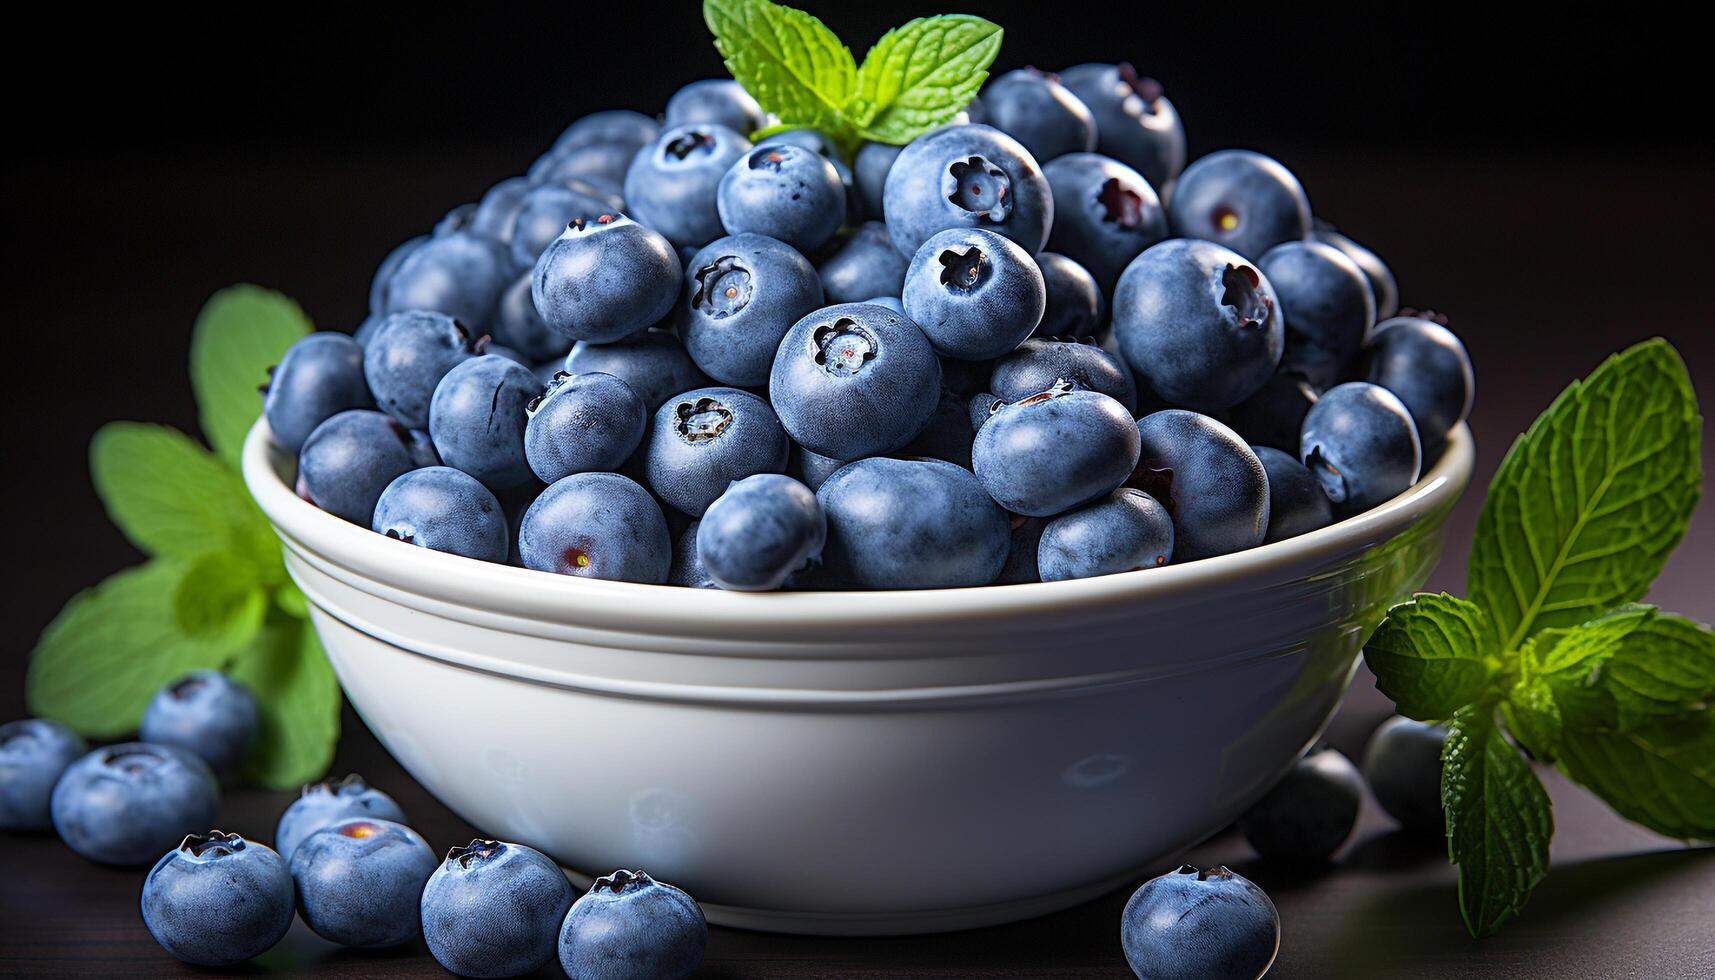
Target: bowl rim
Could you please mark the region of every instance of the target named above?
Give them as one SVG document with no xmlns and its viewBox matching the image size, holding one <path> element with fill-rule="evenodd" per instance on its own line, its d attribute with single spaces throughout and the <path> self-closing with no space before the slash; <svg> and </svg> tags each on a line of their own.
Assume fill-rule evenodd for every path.
<svg viewBox="0 0 1715 980">
<path fill-rule="evenodd" d="M 325 512 L 299 496 L 282 475 L 293 465 L 289 454 L 273 445 L 265 418 L 257 420 L 247 435 L 241 457 L 243 481 L 287 549 L 389 590 L 396 597 L 425 598 L 455 607 L 495 611 L 568 625 L 637 623 L 641 609 L 650 631 L 699 635 L 724 625 L 798 632 L 809 625 L 836 628 L 1034 616 L 1176 598 L 1222 586 L 1261 584 L 1272 578 L 1288 579 L 1318 565 L 1356 554 L 1393 537 L 1424 517 L 1450 509 L 1472 478 L 1475 454 L 1471 432 L 1463 422 L 1450 434 L 1440 458 L 1411 488 L 1374 508 L 1309 533 L 1242 551 L 1186 563 L 1074 580 L 928 590 L 741 592 L 582 578 L 467 558 L 395 541 Z"/>
</svg>

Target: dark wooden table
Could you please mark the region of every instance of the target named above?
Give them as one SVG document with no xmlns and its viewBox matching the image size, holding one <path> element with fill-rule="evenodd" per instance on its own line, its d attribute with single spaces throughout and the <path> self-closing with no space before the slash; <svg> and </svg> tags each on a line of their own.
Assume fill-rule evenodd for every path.
<svg viewBox="0 0 1715 980">
<path fill-rule="evenodd" d="M 324 325 L 347 326 L 360 317 L 369 271 L 389 246 L 530 156 L 531 147 L 488 148 L 468 157 L 300 155 L 289 160 L 171 158 L 18 165 L 7 181 L 9 289 L 2 292 L 5 322 L 43 339 L 53 364 L 95 366 L 63 385 L 38 356 L 0 358 L 13 409 L 0 414 L 0 458 L 10 460 L 5 501 L 13 575 L 0 628 L 0 719 L 24 715 L 21 678 L 33 638 L 71 592 L 136 559 L 104 520 L 82 474 L 88 437 L 100 421 L 121 416 L 195 425 L 182 368 L 191 317 L 209 291 L 234 280 L 261 281 L 295 294 Z M 1507 444 L 1566 382 L 1627 342 L 1660 333 L 1680 346 L 1708 405 L 1715 399 L 1715 328 L 1706 279 L 1715 262 L 1715 189 L 1704 160 L 1453 157 L 1283 149 L 1322 212 L 1385 254 L 1398 270 L 1407 303 L 1450 311 L 1478 366 L 1478 480 L 1453 517 L 1447 554 L 1430 586 L 1460 591 L 1467 545 L 1485 482 Z M 1268 889 L 1282 913 L 1283 943 L 1274 975 L 1285 978 L 1682 978 L 1715 976 L 1715 849 L 1688 849 L 1628 825 L 1588 795 L 1546 773 L 1557 821 L 1553 870 L 1519 921 L 1480 943 L 1466 937 L 1457 914 L 1452 870 L 1437 846 L 1404 838 L 1369 800 L 1356 834 L 1330 867 L 1292 874 L 1257 862 L 1240 837 L 1226 832 L 1195 850 L 1193 862 L 1230 864 Z M 844 941 L 713 930 L 702 977 L 1127 977 L 1116 938 L 1123 891 L 1076 909 L 1017 925 L 942 936 Z M 51 837 L 0 837 L 0 976 L 180 976 L 200 973 L 170 959 L 149 940 L 136 913 L 141 874 L 85 864 Z M 336 950 L 299 926 L 248 972 L 334 978 L 443 975 L 420 945 L 380 954 Z M 359 771 L 394 794 L 437 849 L 468 839 L 475 831 L 432 799 L 392 762 L 350 712 L 336 771 Z M 1651 598 L 1672 609 L 1715 621 L 1715 508 L 1706 503 Z M 1362 673 L 1327 738 L 1353 756 L 1389 708 Z M 223 800 L 222 826 L 267 839 L 290 794 L 238 790 Z M 93 287 L 85 257 L 94 242 L 111 258 Z"/>
</svg>

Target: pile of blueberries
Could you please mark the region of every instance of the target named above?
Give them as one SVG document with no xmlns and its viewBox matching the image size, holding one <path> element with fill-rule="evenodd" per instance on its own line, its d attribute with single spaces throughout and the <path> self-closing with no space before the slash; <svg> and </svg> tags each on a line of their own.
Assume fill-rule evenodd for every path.
<svg viewBox="0 0 1715 980">
<path fill-rule="evenodd" d="M 1394 277 L 1377 256 L 1314 218 L 1303 187 L 1279 161 L 1249 150 L 1216 151 L 1184 167 L 1185 132 L 1159 85 L 1124 65 L 1084 64 L 1055 75 L 1025 68 L 996 78 L 958 119 L 903 146 L 865 143 L 848 159 L 821 132 L 796 128 L 747 139 L 772 121 L 735 81 L 698 81 L 678 91 L 658 120 L 632 111 L 603 111 L 574 122 L 524 176 L 506 179 L 387 256 L 372 281 L 369 316 L 352 336 L 316 332 L 288 350 L 265 392 L 265 414 L 279 448 L 298 455 L 298 492 L 326 511 L 413 545 L 568 575 L 741 590 L 938 588 L 1078 578 L 1217 556 L 1303 533 L 1382 503 L 1412 485 L 1468 412 L 1475 388 L 1468 355 L 1440 317 L 1399 310 Z"/>
</svg>

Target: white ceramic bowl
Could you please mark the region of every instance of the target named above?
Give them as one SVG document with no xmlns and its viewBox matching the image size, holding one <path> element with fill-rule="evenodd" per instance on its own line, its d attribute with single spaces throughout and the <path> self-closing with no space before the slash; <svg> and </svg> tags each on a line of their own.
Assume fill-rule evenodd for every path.
<svg viewBox="0 0 1715 980">
<path fill-rule="evenodd" d="M 542 848 L 580 878 L 634 866 L 689 889 L 716 923 L 776 931 L 828 934 L 891 934 L 964 928 L 1035 916 L 1094 897 L 1227 825 L 1318 735 L 1345 691 L 1363 641 L 1388 606 L 1422 585 L 1440 551 L 1442 522 L 1472 474 L 1472 441 L 1463 427 L 1418 486 L 1375 510 L 1301 537 L 1216 559 L 1077 581 L 940 591 L 744 594 L 578 579 L 470 560 L 395 542 L 321 512 L 292 493 L 293 459 L 273 449 L 260 422 L 244 447 L 244 479 L 285 543 L 285 558 L 349 700 L 399 763 L 450 808 L 487 833 Z"/>
</svg>

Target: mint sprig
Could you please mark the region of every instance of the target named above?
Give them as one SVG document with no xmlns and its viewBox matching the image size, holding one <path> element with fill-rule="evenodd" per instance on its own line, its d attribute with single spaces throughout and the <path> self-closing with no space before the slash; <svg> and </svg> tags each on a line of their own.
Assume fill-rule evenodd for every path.
<svg viewBox="0 0 1715 980">
<path fill-rule="evenodd" d="M 1366 660 L 1403 715 L 1450 724 L 1441 785 L 1451 860 L 1458 864 L 1461 912 L 1472 935 L 1484 935 L 1518 914 L 1545 871 L 1553 818 L 1549 801 L 1520 747 L 1587 788 L 1627 819 L 1674 838 L 1715 840 L 1715 629 L 1638 603 L 1682 536 L 1701 492 L 1701 419 L 1685 365 L 1671 346 L 1658 338 L 1629 348 L 1566 389 L 1509 450 L 1490 487 L 1478 524 L 1469 567 L 1470 599 L 1425 594 L 1392 609 L 1366 647 Z"/>
<path fill-rule="evenodd" d="M 805 12 L 766 0 L 703 0 L 704 19 L 731 74 L 779 122 L 757 135 L 800 127 L 819 129 L 849 154 L 862 140 L 902 144 L 948 121 L 965 108 L 981 86 L 1002 42 L 1002 28 L 982 18 L 964 14 L 916 19 L 885 34 L 857 65 L 850 51 L 819 19 Z"/>
<path fill-rule="evenodd" d="M 92 481 L 112 521 L 149 559 L 74 597 L 44 631 L 32 655 L 25 689 L 34 713 L 62 721 L 86 736 L 111 739 L 133 732 L 149 699 L 163 684 L 194 669 L 223 669 L 252 690 L 261 706 L 263 733 L 247 769 L 268 787 L 291 787 L 318 777 L 327 769 L 338 733 L 339 690 L 309 623 L 303 598 L 284 573 L 279 542 L 246 490 L 237 469 L 242 439 L 261 412 L 257 389 L 288 346 L 313 328 L 296 304 L 277 293 L 252 286 L 236 286 L 213 295 L 197 318 L 191 345 L 191 377 L 201 423 L 214 453 L 171 427 L 114 421 L 95 433 L 90 452 Z"/>
</svg>

